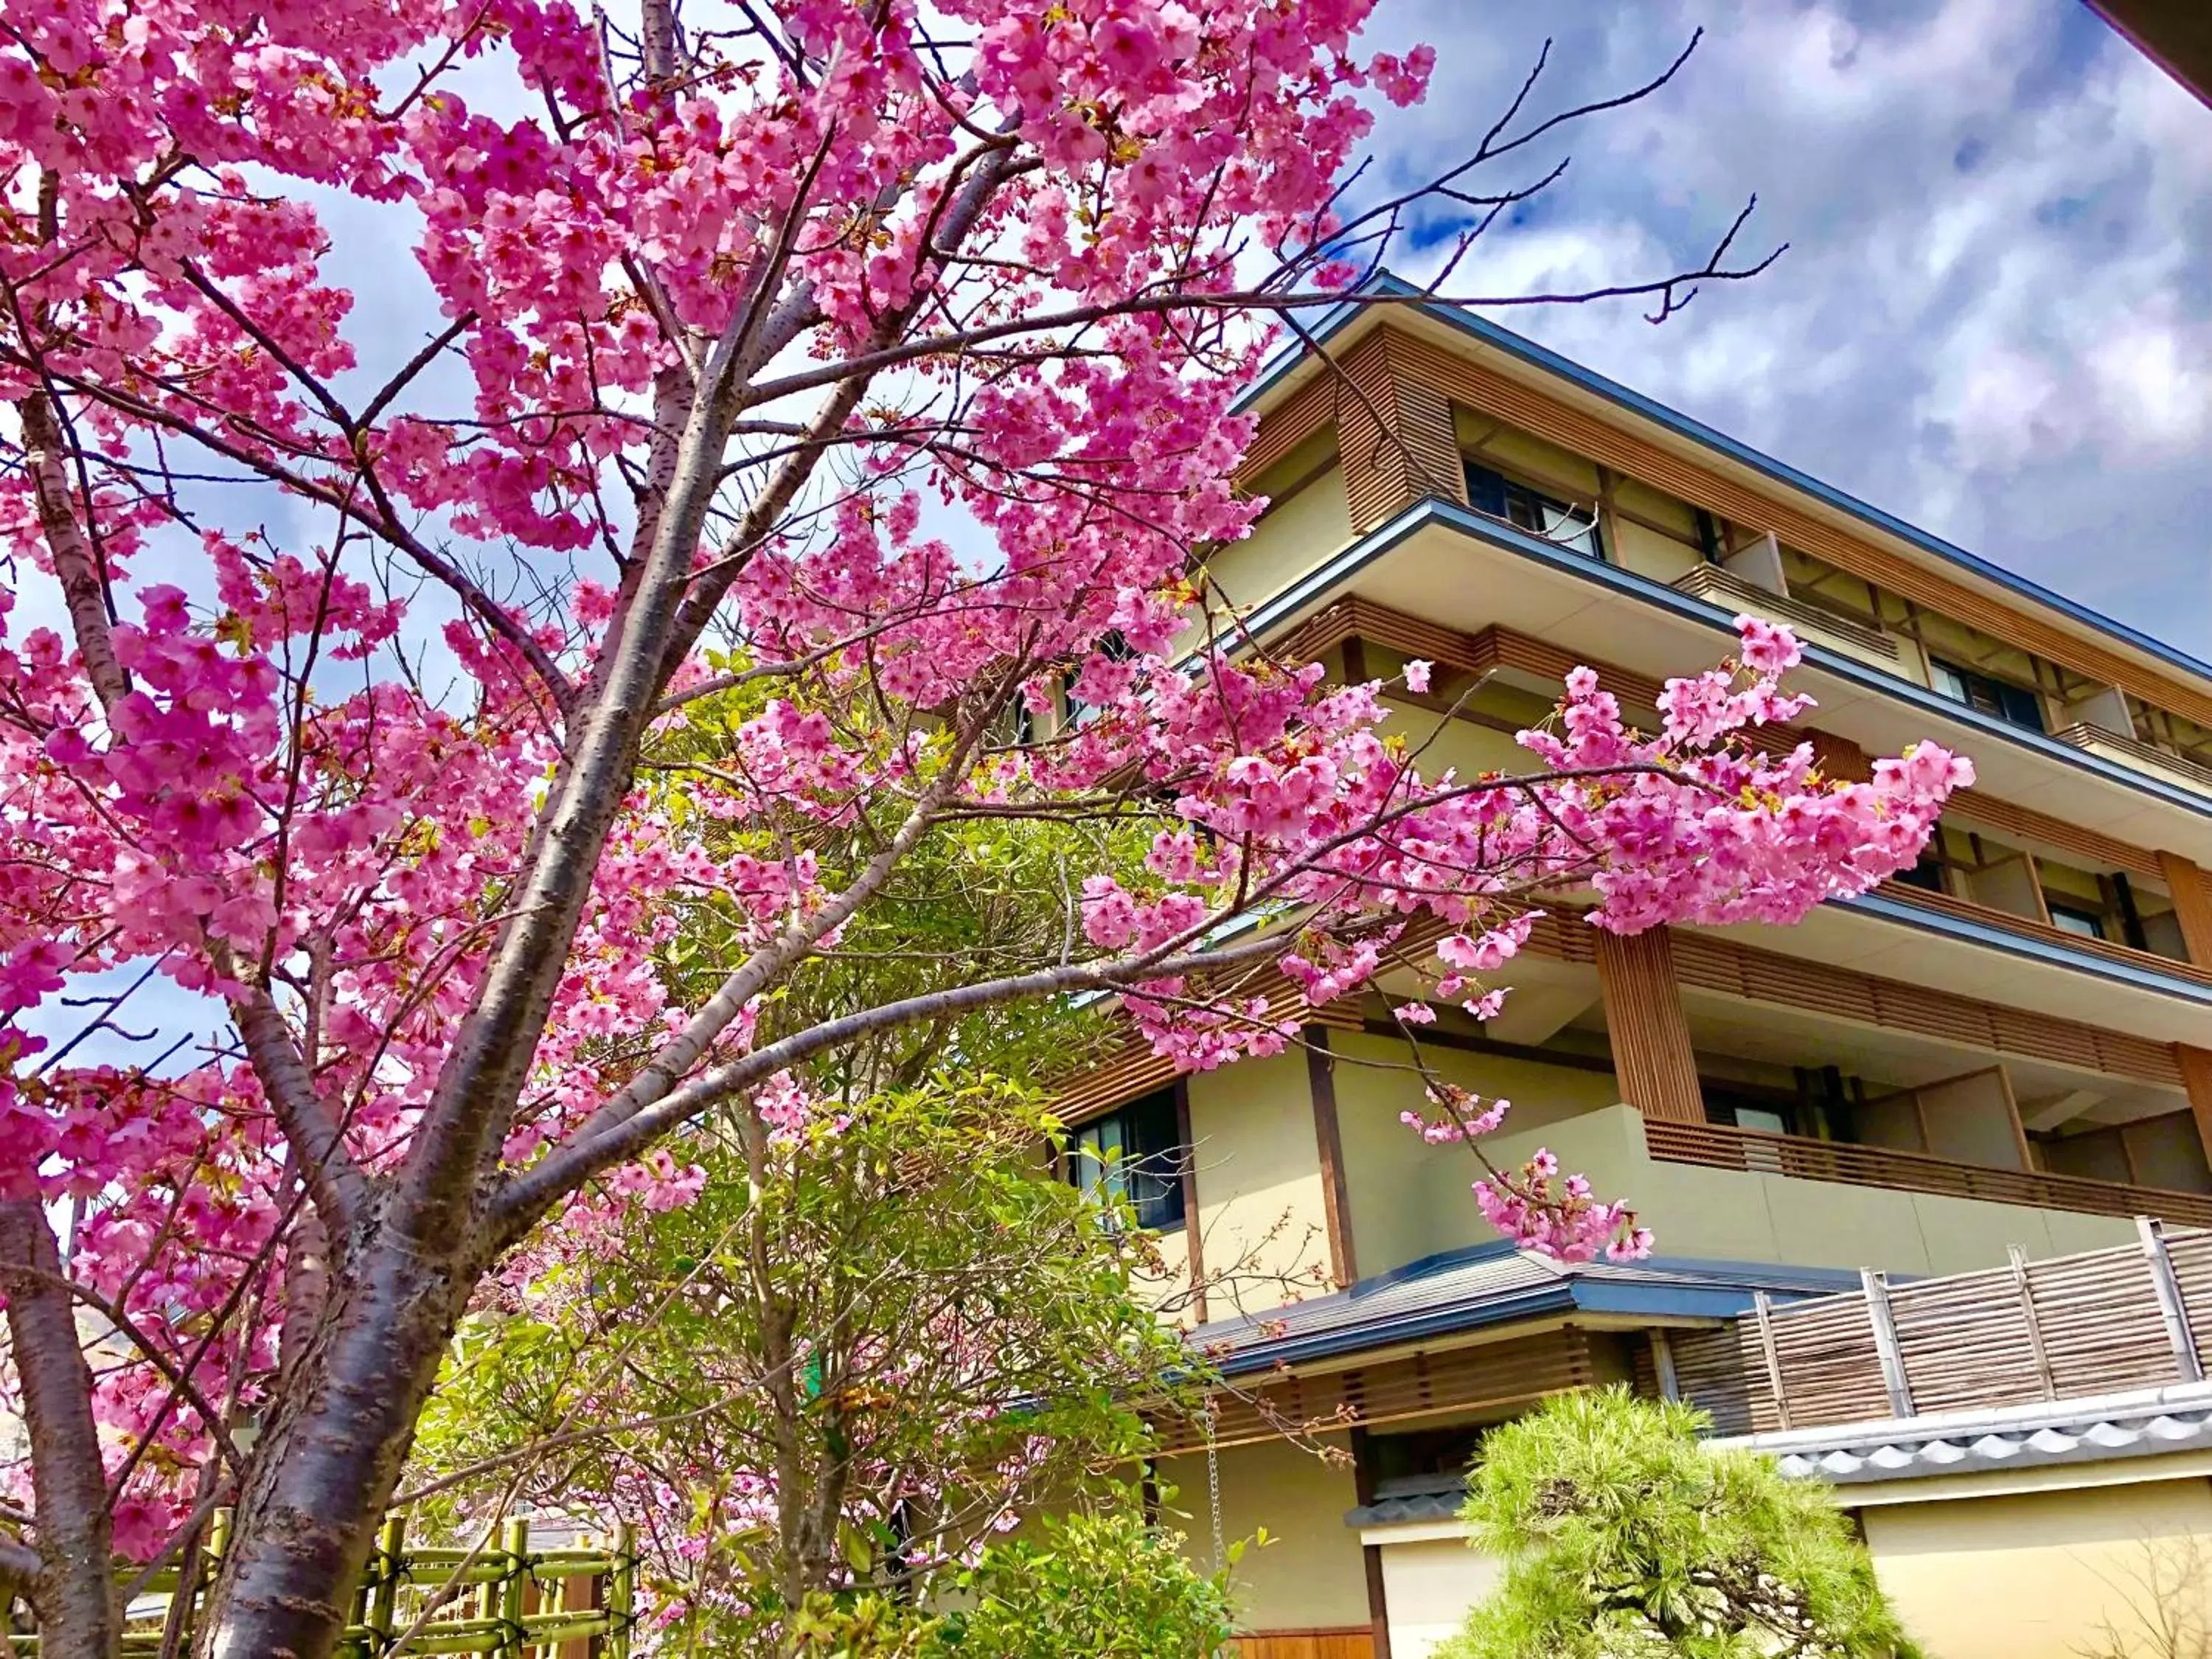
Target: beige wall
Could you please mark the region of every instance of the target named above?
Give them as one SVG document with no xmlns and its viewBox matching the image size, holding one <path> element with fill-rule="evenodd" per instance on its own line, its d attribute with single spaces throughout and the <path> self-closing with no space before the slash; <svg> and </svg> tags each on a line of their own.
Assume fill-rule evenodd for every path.
<svg viewBox="0 0 2212 1659">
<path fill-rule="evenodd" d="M 1458 1631 L 1469 1608 L 1492 1591 L 1503 1573 L 1497 1559 L 1472 1550 L 1462 1535 L 1425 1536 L 1437 1528 L 1407 1528 L 1398 1536 L 1380 1528 L 1364 1535 L 1381 1546 L 1392 1659 L 1425 1659 L 1434 1648 Z"/>
<path fill-rule="evenodd" d="M 1661 532 L 1632 520 L 1616 518 L 1611 552 L 1618 563 L 1630 571 L 1660 582 L 1672 583 L 1703 562 L 1698 547 Z"/>
<path fill-rule="evenodd" d="M 2013 1243 L 2037 1258 L 2124 1244 L 2134 1237 L 2125 1219 L 1653 1161 L 1645 1146 L 1641 1117 L 1630 1107 L 1615 1105 L 1547 1127 L 1497 1136 L 1486 1147 L 1499 1164 L 1517 1163 L 1547 1145 L 1568 1170 L 1588 1173 L 1601 1196 L 1626 1198 L 1656 1235 L 1659 1255 L 1846 1268 L 1870 1267 L 1896 1273 L 1947 1273 L 2002 1265 Z"/>
<path fill-rule="evenodd" d="M 1234 1574 L 1241 1626 L 1257 1632 L 1338 1627 L 1366 1623 L 1369 1617 L 1363 1556 L 1358 1536 L 1344 1522 L 1357 1500 L 1350 1468 L 1279 1440 L 1225 1449 L 1218 1454 L 1224 1538 L 1231 1543 L 1265 1530 L 1272 1542 L 1247 1550 Z M 1162 1460 L 1160 1478 L 1177 1489 L 1169 1519 L 1185 1534 L 1185 1551 L 1203 1570 L 1212 1570 L 1212 1533 L 1206 1463 L 1202 1454 Z M 1348 1450 L 1345 1436 L 1323 1437 L 1340 1454 Z"/>
<path fill-rule="evenodd" d="M 1398 735 L 1405 739 L 1409 757 L 1425 780 L 1439 779 L 1447 769 L 1456 769 L 1463 780 L 1488 769 L 1516 775 L 1541 770 L 1540 762 L 1516 742 L 1511 734 L 1462 719 L 1450 719 L 1423 708 L 1394 707 L 1391 719 L 1382 728 L 1387 735 Z M 1379 665 L 1370 664 L 1370 674 L 1380 673 Z M 1386 708 L 1392 705 L 1387 690 L 1382 696 Z"/>
<path fill-rule="evenodd" d="M 1368 1277 L 1437 1253 L 1492 1241 L 1497 1236 L 1478 1211 L 1469 1188 L 1481 1171 L 1464 1148 L 1431 1146 L 1400 1121 L 1401 1112 L 1422 1106 L 1419 1086 L 1407 1070 L 1405 1045 L 1393 1038 L 1332 1033 L 1335 1086 L 1352 1232 L 1360 1273 Z M 1431 1065 L 1445 1079 L 1490 1098 L 1503 1095 L 1515 1102 L 1505 1127 L 1523 1132 L 1613 1105 L 1620 1091 L 1611 1073 L 1455 1050 L 1431 1048 L 1422 1051 Z"/>
<path fill-rule="evenodd" d="M 1272 1308 L 1295 1296 L 1316 1294 L 1331 1288 L 1321 1176 L 1304 1051 L 1295 1048 L 1285 1054 L 1192 1076 L 1188 1081 L 1195 1177 L 1204 1265 L 1209 1281 L 1208 1316 L 1217 1320 L 1240 1310 Z"/>
<path fill-rule="evenodd" d="M 1220 590 L 1208 602 L 1246 608 L 1270 598 L 1350 543 L 1353 535 L 1340 468 L 1334 467 L 1266 512 L 1244 539 L 1217 550 L 1206 559 L 1206 573 Z M 1178 641 L 1183 649 L 1194 646 L 1199 637 L 1194 630 Z"/>
<path fill-rule="evenodd" d="M 2149 1601 L 2141 1583 L 2152 1569 L 2192 1580 L 2182 1596 L 2197 1620 L 2212 1618 L 2212 1486 L 2201 1479 L 1869 1508 L 1862 1516 L 1880 1577 L 1910 1630 L 1936 1659 L 2078 1659 L 2107 1619 L 2137 1641 L 2127 1652 L 2149 1659 L 2168 1659 L 2165 1650 L 2144 1642 L 2130 1603 Z"/>
</svg>

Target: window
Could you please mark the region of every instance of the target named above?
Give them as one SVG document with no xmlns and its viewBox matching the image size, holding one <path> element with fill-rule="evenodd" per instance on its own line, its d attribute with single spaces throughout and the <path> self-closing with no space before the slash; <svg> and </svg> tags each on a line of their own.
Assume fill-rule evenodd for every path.
<svg viewBox="0 0 2212 1659">
<path fill-rule="evenodd" d="M 1180 1225 L 1185 1218 L 1182 1150 L 1178 1145 L 1176 1092 L 1169 1089 L 1142 1097 L 1076 1128 L 1069 1139 L 1068 1177 L 1081 1191 L 1102 1201 L 1127 1200 L 1139 1226 L 1154 1230 Z"/>
<path fill-rule="evenodd" d="M 1097 716 L 1097 709 L 1080 700 L 1075 694 L 1074 686 L 1079 673 L 1071 672 L 1066 676 L 1063 686 L 1067 726 L 1072 728 L 1086 723 Z M 1139 654 L 1119 629 L 1104 634 L 1096 643 L 1095 653 L 1112 662 L 1127 662 Z"/>
<path fill-rule="evenodd" d="M 1531 533 L 1591 558 L 1603 559 L 1603 550 L 1594 515 L 1505 478 L 1502 475 L 1470 459 L 1466 464 L 1466 477 L 1470 502 L 1475 510 L 1507 521 Z"/>
<path fill-rule="evenodd" d="M 1707 1082 L 1701 1085 L 1709 1121 L 1771 1134 L 1796 1134 L 1796 1108 L 1784 1099 L 1721 1084 Z"/>
<path fill-rule="evenodd" d="M 2052 924 L 2062 931 L 2081 937 L 2100 939 L 2109 939 L 2105 918 L 2101 913 L 2077 906 L 2049 901 L 2046 896 L 2046 904 Z"/>
<path fill-rule="evenodd" d="M 1944 876 L 1944 860 L 1933 850 L 1932 845 L 1923 848 L 1914 866 L 1897 872 L 1893 879 L 1901 884 L 1937 894 L 1946 893 L 1948 889 Z"/>
<path fill-rule="evenodd" d="M 2017 726 L 2042 732 L 2045 728 L 2039 699 L 2035 692 L 1931 657 L 1929 660 L 1933 689 L 1942 696 Z"/>
</svg>

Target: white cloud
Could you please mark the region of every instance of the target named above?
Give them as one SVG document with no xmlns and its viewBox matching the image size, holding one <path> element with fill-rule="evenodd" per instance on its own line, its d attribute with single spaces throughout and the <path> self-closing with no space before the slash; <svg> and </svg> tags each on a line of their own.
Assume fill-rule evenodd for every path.
<svg viewBox="0 0 2212 1659">
<path fill-rule="evenodd" d="M 1555 197 L 1497 240 L 1464 280 L 1486 292 L 1516 283 L 1645 277 L 1692 262 L 1753 191 L 1760 208 L 1746 234 L 1759 249 L 1786 238 L 1791 252 L 1755 283 L 1710 287 L 1686 313 L 1654 330 L 1635 304 L 1505 314 L 1500 320 L 1864 498 L 2205 657 L 2212 650 L 2212 116 L 2071 0 L 1559 0 L 1541 8 L 1473 8 L 1441 0 L 1385 1 L 1383 30 L 1437 45 L 1440 67 L 1430 102 L 1381 133 L 1401 186 L 1474 137 L 1510 94 L 1547 29 L 1555 39 L 1546 109 L 1631 87 L 1663 64 L 1700 23 L 1707 38 L 1680 80 L 1648 102 L 1611 113 L 1511 172 L 1518 182 L 1571 149 L 1575 162 Z"/>
</svg>

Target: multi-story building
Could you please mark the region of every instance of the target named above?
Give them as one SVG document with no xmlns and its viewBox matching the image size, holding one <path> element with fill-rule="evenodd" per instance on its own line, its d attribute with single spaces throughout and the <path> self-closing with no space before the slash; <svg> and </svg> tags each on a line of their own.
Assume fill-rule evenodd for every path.
<svg viewBox="0 0 2212 1659">
<path fill-rule="evenodd" d="M 1618 939 L 1558 912 L 1513 964 L 1505 1012 L 1486 1026 L 1443 1007 L 1421 1036 L 1431 1062 L 1468 1087 L 1516 1103 L 1491 1156 L 1514 1164 L 1541 1145 L 1636 1206 L 1659 1241 L 1651 1262 L 1568 1269 L 1511 1253 L 1477 1213 L 1464 1152 L 1425 1146 L 1399 1120 L 1419 1099 L 1379 998 L 1320 1010 L 1301 1048 L 1181 1080 L 1133 1049 L 1068 1090 L 1065 1107 L 1088 1139 L 1138 1154 L 1188 1152 L 1141 1194 L 1145 1219 L 1214 1279 L 1200 1336 L 1268 1409 L 1225 1395 L 1206 1449 L 1194 1430 L 1161 1464 L 1203 1557 L 1215 1532 L 1274 1537 L 1242 1565 L 1250 1659 L 1419 1659 L 1480 1590 L 1488 1568 L 1463 1547 L 1451 1496 L 1485 1428 L 1553 1392 L 1617 1378 L 1652 1391 L 1677 1388 L 1669 1335 L 1709 1332 L 1761 1302 L 1858 1287 L 1862 1268 L 1907 1280 L 2131 1244 L 2140 1215 L 2185 1229 L 2212 1218 L 2212 671 L 1478 318 L 1410 297 L 1333 313 L 1251 395 L 1259 425 L 1243 482 L 1271 503 L 1249 537 L 1209 558 L 1211 591 L 1262 642 L 1358 681 L 1422 658 L 1437 665 L 1429 695 L 1392 699 L 1427 769 L 1526 768 L 1510 734 L 1547 714 L 1566 669 L 1587 663 L 1631 709 L 1728 653 L 1739 611 L 1789 623 L 1808 647 L 1794 684 L 1819 700 L 1797 732 L 1835 772 L 1928 737 L 1971 756 L 1978 773 L 1917 871 L 1791 927 L 1684 928 Z M 2074 1547 L 2063 1508 L 2014 1518 L 2007 1553 L 1956 1504 L 1900 1544 L 1946 1569 L 1899 1578 L 1908 1620 L 1929 1583 L 1971 1598 L 2037 1573 L 2035 1549 Z M 2212 1532 L 2212 1492 L 2202 1471 L 2166 1482 L 2129 1479 L 2094 1512 L 2097 1548 L 2142 1527 Z M 2094 1608 L 2022 1613 L 1984 1644 L 1945 1655 L 2068 1653 Z"/>
</svg>

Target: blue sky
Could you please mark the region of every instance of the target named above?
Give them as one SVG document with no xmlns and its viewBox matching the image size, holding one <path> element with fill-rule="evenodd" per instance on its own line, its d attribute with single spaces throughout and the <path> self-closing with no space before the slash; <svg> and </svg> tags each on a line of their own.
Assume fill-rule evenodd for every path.
<svg viewBox="0 0 2212 1659">
<path fill-rule="evenodd" d="M 1461 291 L 1523 291 L 1659 274 L 1691 262 L 1753 191 L 1760 205 L 1747 234 L 1791 250 L 1754 283 L 1710 289 L 1685 313 L 1654 328 L 1635 302 L 1499 314 L 1498 320 L 1853 494 L 2201 657 L 2212 658 L 2212 115 L 2073 0 L 1551 0 L 1539 5 L 1382 0 L 1375 32 L 1383 45 L 1431 41 L 1440 58 L 1426 105 L 1388 117 L 1377 135 L 1385 162 L 1402 185 L 1434 169 L 1501 110 L 1547 33 L 1555 44 L 1532 110 L 1620 91 L 1650 77 L 1702 25 L 1705 39 L 1680 77 L 1646 103 L 1605 114 L 1491 182 L 1518 182 L 1571 152 L 1569 174 L 1467 269 Z M 1407 247 L 1393 262 L 1415 277 L 1435 253 Z"/>
</svg>

